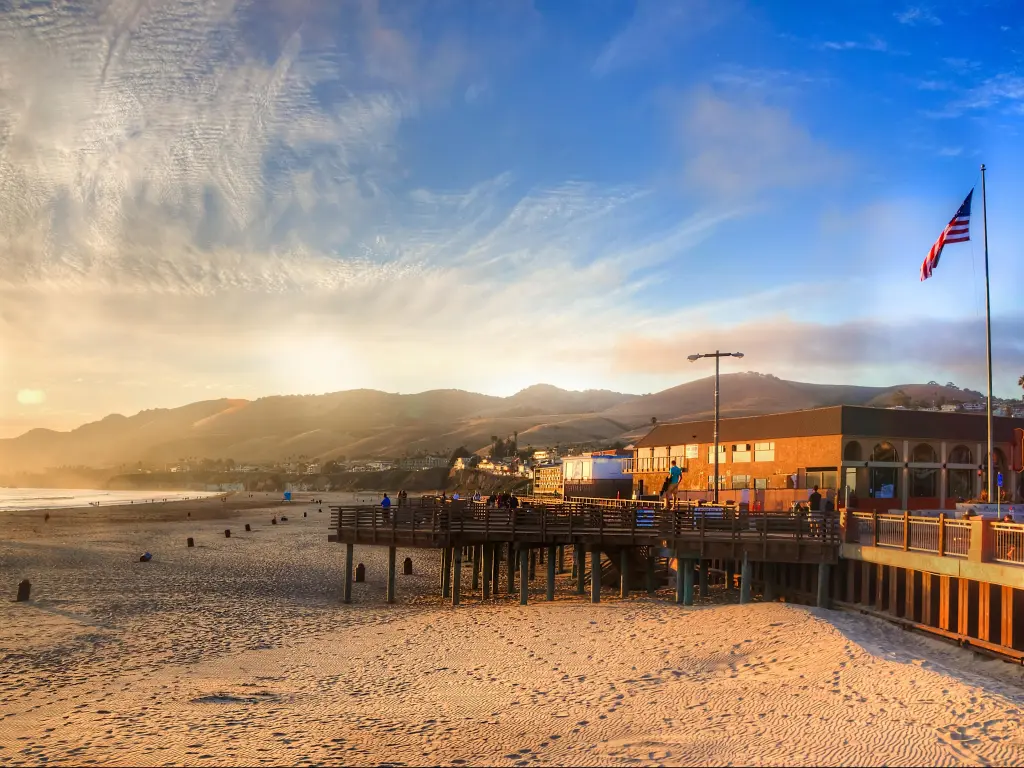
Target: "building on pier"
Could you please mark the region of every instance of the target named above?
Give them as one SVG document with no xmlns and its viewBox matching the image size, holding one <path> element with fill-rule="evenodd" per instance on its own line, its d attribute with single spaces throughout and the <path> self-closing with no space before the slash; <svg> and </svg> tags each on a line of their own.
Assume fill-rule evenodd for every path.
<svg viewBox="0 0 1024 768">
<path fill-rule="evenodd" d="M 744 495 L 763 509 L 783 509 L 806 498 L 813 485 L 838 496 L 837 503 L 843 505 L 848 487 L 860 509 L 954 509 L 956 502 L 979 497 L 985 482 L 987 429 L 984 414 L 909 411 L 853 406 L 836 406 L 799 411 L 719 420 L 719 487 L 722 500 L 740 500 Z M 658 493 L 673 459 L 684 469 L 681 496 L 696 499 L 708 497 L 714 486 L 714 421 L 708 420 L 658 425 L 635 445 L 632 457 L 624 463 L 624 471 L 632 476 L 634 493 L 639 497 Z M 994 469 L 1003 477 L 1003 494 L 1008 502 L 1020 501 L 1022 491 L 1020 429 L 1024 429 L 1024 418 L 993 418 Z"/>
</svg>

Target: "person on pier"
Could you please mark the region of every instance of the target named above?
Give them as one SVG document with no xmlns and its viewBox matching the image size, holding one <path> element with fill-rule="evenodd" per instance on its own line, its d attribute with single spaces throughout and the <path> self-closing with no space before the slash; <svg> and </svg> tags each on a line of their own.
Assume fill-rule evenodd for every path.
<svg viewBox="0 0 1024 768">
<path fill-rule="evenodd" d="M 678 493 L 682 475 L 682 471 L 675 460 L 672 460 L 668 478 L 668 482 L 663 494 L 666 504 L 668 508 L 674 508 L 678 503 Z"/>
</svg>

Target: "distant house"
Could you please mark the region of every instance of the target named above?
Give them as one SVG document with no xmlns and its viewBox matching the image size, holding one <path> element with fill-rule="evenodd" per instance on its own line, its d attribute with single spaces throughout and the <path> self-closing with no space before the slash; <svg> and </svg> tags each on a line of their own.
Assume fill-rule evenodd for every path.
<svg viewBox="0 0 1024 768">
<path fill-rule="evenodd" d="M 630 498 L 633 490 L 632 474 L 625 471 L 627 462 L 633 459 L 632 453 L 614 451 L 609 451 L 585 453 L 577 457 L 567 457 L 562 461 L 564 493 L 570 496 L 597 498 Z"/>
<path fill-rule="evenodd" d="M 940 409 L 944 412 L 955 412 L 960 409 L 958 404 L 943 404 Z"/>
</svg>

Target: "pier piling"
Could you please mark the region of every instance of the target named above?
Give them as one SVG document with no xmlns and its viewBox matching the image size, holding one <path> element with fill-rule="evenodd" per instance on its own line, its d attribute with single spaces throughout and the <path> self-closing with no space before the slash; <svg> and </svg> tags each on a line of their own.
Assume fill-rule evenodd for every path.
<svg viewBox="0 0 1024 768">
<path fill-rule="evenodd" d="M 395 602 L 396 572 L 396 547 L 393 546 L 388 548 L 388 566 L 387 579 L 386 602 L 390 604 Z"/>
<path fill-rule="evenodd" d="M 631 561 L 629 548 L 623 547 L 620 553 L 620 598 L 628 598 L 630 589 L 629 580 L 629 570 Z"/>
<path fill-rule="evenodd" d="M 596 604 L 600 602 L 601 581 L 601 551 L 598 545 L 591 546 L 591 602 Z"/>
<path fill-rule="evenodd" d="M 532 563 L 530 562 L 534 550 L 520 549 L 519 553 L 520 567 L 520 605 L 525 606 L 528 604 L 529 577 L 529 570 Z"/>
<path fill-rule="evenodd" d="M 546 598 L 549 602 L 554 600 L 555 592 L 556 558 L 556 546 L 549 546 L 547 552 L 547 585 Z"/>
<path fill-rule="evenodd" d="M 454 564 L 452 580 L 452 592 L 451 597 L 453 606 L 459 606 L 461 599 L 461 583 L 463 559 L 463 548 L 458 547 L 454 549 Z"/>
<path fill-rule="evenodd" d="M 741 569 L 740 600 L 740 604 L 748 604 L 751 600 L 751 580 L 752 578 L 750 562 L 745 552 L 744 554 Z"/>
<path fill-rule="evenodd" d="M 696 562 L 692 559 L 684 559 L 682 562 L 683 584 L 683 604 L 691 607 L 694 603 L 694 581 Z"/>
<path fill-rule="evenodd" d="M 492 575 L 492 568 L 493 552 L 494 546 L 490 544 L 484 544 L 482 553 L 483 557 L 482 570 L 482 575 L 483 579 L 482 586 L 482 599 L 486 600 L 490 598 L 490 591 Z"/>
<path fill-rule="evenodd" d="M 353 570 L 354 545 L 350 543 L 346 544 L 345 555 L 345 572 L 344 581 L 343 602 L 347 604 L 351 603 Z"/>
<path fill-rule="evenodd" d="M 699 564 L 699 595 L 701 598 L 705 598 L 709 596 L 709 564 L 707 560 L 702 559 Z"/>
<path fill-rule="evenodd" d="M 576 593 L 582 595 L 586 593 L 585 582 L 585 552 L 583 545 L 577 544 L 574 549 L 573 566 L 574 575 L 576 579 Z"/>
</svg>

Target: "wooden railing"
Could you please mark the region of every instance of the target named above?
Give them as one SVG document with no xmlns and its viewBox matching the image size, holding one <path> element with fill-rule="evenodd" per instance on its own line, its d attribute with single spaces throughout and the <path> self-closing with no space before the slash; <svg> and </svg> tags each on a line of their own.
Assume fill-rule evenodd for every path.
<svg viewBox="0 0 1024 768">
<path fill-rule="evenodd" d="M 998 562 L 1014 564 L 1024 564 L 1024 524 L 999 522 L 990 524 L 993 530 L 993 560 Z"/>
<path fill-rule="evenodd" d="M 398 541 L 426 546 L 439 546 L 452 541 L 515 541 L 540 542 L 554 539 L 603 541 L 643 545 L 658 542 L 715 540 L 742 543 L 761 542 L 766 550 L 770 541 L 790 541 L 838 546 L 840 540 L 838 520 L 834 513 L 746 513 L 734 509 L 691 507 L 670 510 L 649 505 L 630 508 L 612 508 L 575 503 L 509 509 L 462 502 L 432 508 L 351 506 L 331 507 L 331 528 L 339 541 L 383 543 Z"/>
<path fill-rule="evenodd" d="M 947 519 L 942 513 L 937 517 L 915 517 L 906 512 L 902 515 L 852 512 L 847 525 L 852 527 L 852 539 L 864 546 L 876 546 L 959 558 L 987 560 L 1015 564 L 1024 564 L 1024 524 L 995 522 L 988 520 Z M 992 532 L 991 538 L 986 534 L 986 525 Z M 974 536 L 982 537 L 976 542 Z"/>
</svg>

